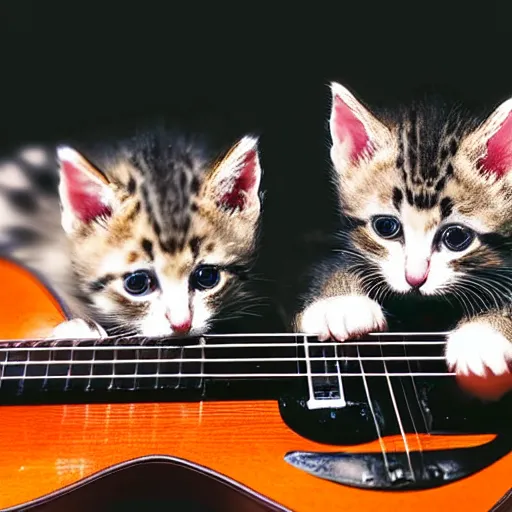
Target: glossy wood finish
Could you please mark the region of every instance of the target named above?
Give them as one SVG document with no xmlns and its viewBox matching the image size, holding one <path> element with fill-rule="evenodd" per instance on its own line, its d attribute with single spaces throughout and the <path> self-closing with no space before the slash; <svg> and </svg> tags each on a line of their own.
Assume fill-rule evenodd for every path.
<svg viewBox="0 0 512 512">
<path fill-rule="evenodd" d="M 6 260 L 0 259 L 0 275 L 2 279 L 2 286 L 0 286 L 0 339 L 13 339 L 36 338 L 48 336 L 52 329 L 60 323 L 65 320 L 65 314 L 59 302 L 50 292 L 47 287 L 30 272 L 13 262 Z"/>
<path fill-rule="evenodd" d="M 512 470 L 512 454 L 472 477 L 435 490 L 408 492 L 382 492 L 358 490 L 315 478 L 288 465 L 282 458 L 288 451 L 297 450 L 334 451 L 339 448 L 308 441 L 293 432 L 282 422 L 276 402 L 227 402 L 41 406 L 27 407 L 1 406 L 2 432 L 0 439 L 0 509 L 22 504 L 69 485 L 113 465 L 138 457 L 150 455 L 169 455 L 185 459 L 216 471 L 295 511 L 340 510 L 347 512 L 377 509 L 382 512 L 402 510 L 427 511 L 453 509 L 479 512 L 488 510 L 510 489 Z M 418 448 L 419 440 L 423 449 L 477 445 L 490 440 L 493 436 L 436 437 L 432 436 L 408 437 L 412 449 Z M 386 450 L 404 450 L 400 436 L 385 439 Z M 347 451 L 380 450 L 378 442 L 355 447 L 346 447 Z"/>
</svg>

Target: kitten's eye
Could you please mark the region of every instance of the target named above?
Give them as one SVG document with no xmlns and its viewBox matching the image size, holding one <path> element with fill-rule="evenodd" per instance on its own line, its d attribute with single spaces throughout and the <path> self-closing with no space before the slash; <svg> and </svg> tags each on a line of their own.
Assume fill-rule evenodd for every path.
<svg viewBox="0 0 512 512">
<path fill-rule="evenodd" d="M 441 240 L 448 249 L 452 251 L 457 252 L 463 251 L 469 247 L 475 237 L 475 233 L 470 229 L 463 226 L 450 226 L 443 232 Z"/>
<path fill-rule="evenodd" d="M 401 231 L 401 224 L 399 220 L 394 217 L 388 216 L 380 216 L 374 218 L 372 224 L 374 231 L 381 237 L 386 239 L 390 239 L 395 238 L 400 235 Z"/>
<path fill-rule="evenodd" d="M 200 265 L 193 271 L 190 277 L 190 283 L 192 288 L 200 290 L 204 290 L 213 288 L 219 283 L 220 279 L 220 271 L 217 267 L 210 265 Z"/>
<path fill-rule="evenodd" d="M 124 281 L 124 288 L 128 293 L 132 295 L 137 296 L 145 295 L 152 292 L 156 287 L 156 280 L 152 273 L 146 270 L 139 270 L 125 276 Z"/>
</svg>

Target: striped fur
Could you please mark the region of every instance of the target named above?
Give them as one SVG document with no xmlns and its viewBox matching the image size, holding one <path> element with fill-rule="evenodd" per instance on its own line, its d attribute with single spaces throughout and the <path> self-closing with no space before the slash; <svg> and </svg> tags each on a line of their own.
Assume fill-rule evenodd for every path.
<svg viewBox="0 0 512 512">
<path fill-rule="evenodd" d="M 337 256 L 329 258 L 314 269 L 310 290 L 305 296 L 302 310 L 295 320 L 300 330 L 342 340 L 370 331 L 387 328 L 390 318 L 400 314 L 399 308 L 389 317 L 384 313 L 395 297 L 403 297 L 420 304 L 426 304 L 436 299 L 447 300 L 445 309 L 458 302 L 461 307 L 452 309 L 451 325 L 467 326 L 469 322 L 487 322 L 504 340 L 511 331 L 510 327 L 504 328 L 503 313 L 498 313 L 500 321 L 493 321 L 493 311 L 508 311 L 512 293 L 512 172 L 512 131 L 509 119 L 512 103 L 506 101 L 484 120 L 472 115 L 460 107 L 426 102 L 415 104 L 397 111 L 374 114 L 341 85 L 332 84 L 333 102 L 330 123 L 332 141 L 331 157 L 334 165 L 333 182 L 339 194 L 342 228 L 337 235 L 341 244 Z M 495 351 L 490 345 L 486 356 L 484 339 L 475 344 L 469 340 L 465 346 L 473 349 L 447 350 L 448 363 L 460 371 L 482 373 L 483 361 L 497 373 L 506 371 L 507 361 L 512 360 L 512 344 L 496 342 Z M 386 237 L 378 226 L 383 217 L 387 225 Z M 399 226 L 395 234 L 389 237 L 390 226 Z M 441 327 L 430 324 L 430 331 Z"/>
<path fill-rule="evenodd" d="M 249 276 L 257 249 L 261 208 L 259 188 L 261 174 L 256 137 L 246 137 L 231 145 L 215 144 L 207 137 L 158 128 L 123 140 L 93 145 L 74 153 L 83 165 L 102 176 L 112 200 L 112 212 L 82 223 L 67 198 L 66 175 L 57 171 L 64 168 L 55 151 L 42 148 L 24 149 L 16 159 L 6 160 L 2 165 L 17 177 L 18 183 L 5 178 L 6 184 L 2 185 L 2 167 L 0 167 L 0 197 L 4 210 L 0 223 L 1 253 L 19 260 L 42 275 L 63 297 L 75 316 L 98 324 L 109 334 L 173 335 L 173 322 L 191 316 L 190 333 L 197 334 L 209 330 L 217 322 L 250 309 L 253 300 Z M 125 276 L 139 269 L 151 271 L 159 282 L 155 292 L 141 297 L 130 296 L 123 287 Z M 220 271 L 220 281 L 213 289 L 197 290 L 191 284 L 191 275 L 199 264 L 215 265 Z M 246 163 L 243 156 L 252 155 L 251 182 L 242 186 L 237 180 Z M 236 205 L 226 195 L 241 185 Z M 38 162 L 24 158 L 30 153 L 39 155 Z M 57 188 L 60 181 L 60 202 Z"/>
</svg>

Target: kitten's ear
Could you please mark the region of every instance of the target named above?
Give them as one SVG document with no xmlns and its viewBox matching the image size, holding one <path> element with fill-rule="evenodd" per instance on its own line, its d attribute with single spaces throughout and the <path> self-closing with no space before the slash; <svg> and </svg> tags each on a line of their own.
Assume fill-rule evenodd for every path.
<svg viewBox="0 0 512 512">
<path fill-rule="evenodd" d="M 75 150 L 67 146 L 61 146 L 56 149 L 59 164 L 60 178 L 59 191 L 62 208 L 62 224 L 65 231 L 69 234 L 81 225 L 88 224 L 96 219 L 111 216 L 114 199 L 114 191 L 106 177 L 79 153 Z"/>
<path fill-rule="evenodd" d="M 512 171 L 512 98 L 500 105 L 487 119 L 471 136 L 472 147 L 477 148 L 478 162 L 480 170 L 487 174 L 490 174 L 500 178 Z"/>
<path fill-rule="evenodd" d="M 205 193 L 214 200 L 222 210 L 243 212 L 260 210 L 259 188 L 261 179 L 261 169 L 258 150 L 258 138 L 250 136 L 245 136 L 235 144 L 223 159 L 216 165 L 205 186 Z"/>
<path fill-rule="evenodd" d="M 376 148 L 385 144 L 390 134 L 389 129 L 382 123 L 344 87 L 334 81 L 331 85 L 332 101 L 330 119 L 330 129 L 333 145 L 331 151 L 331 158 L 338 171 L 342 171 L 347 165 L 354 165 L 364 159 L 371 158 Z"/>
</svg>

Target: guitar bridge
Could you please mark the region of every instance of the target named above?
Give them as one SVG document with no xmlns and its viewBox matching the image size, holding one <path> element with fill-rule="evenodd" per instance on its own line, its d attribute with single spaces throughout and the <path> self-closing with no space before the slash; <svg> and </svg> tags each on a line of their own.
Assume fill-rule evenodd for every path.
<svg viewBox="0 0 512 512">
<path fill-rule="evenodd" d="M 440 487 L 471 475 L 489 466 L 510 452 L 511 440 L 508 436 L 497 436 L 493 441 L 476 447 L 447 450 L 438 450 L 405 452 L 347 453 L 343 452 L 327 453 L 304 452 L 300 451 L 290 452 L 285 455 L 284 460 L 293 466 L 317 477 L 345 485 L 364 489 L 385 490 L 416 490 Z"/>
</svg>

